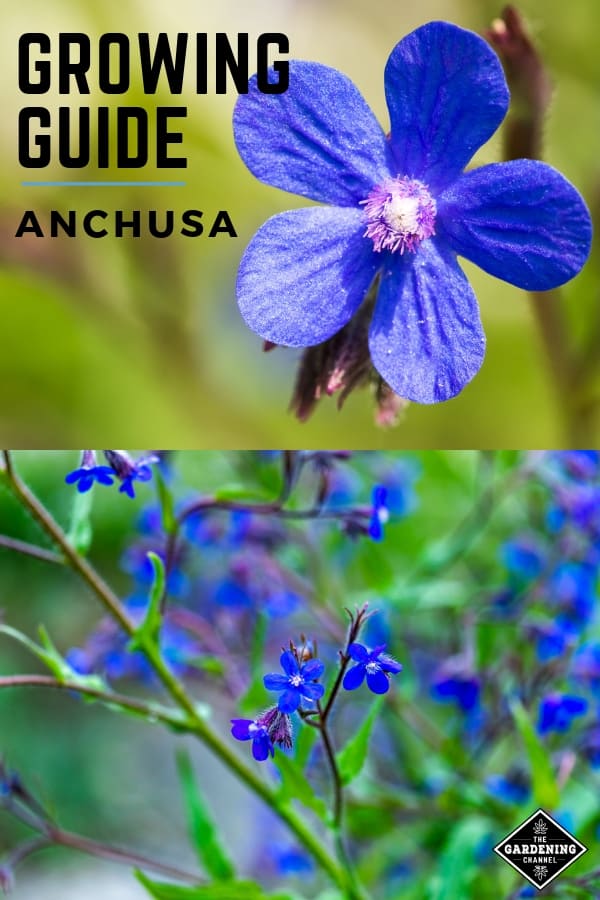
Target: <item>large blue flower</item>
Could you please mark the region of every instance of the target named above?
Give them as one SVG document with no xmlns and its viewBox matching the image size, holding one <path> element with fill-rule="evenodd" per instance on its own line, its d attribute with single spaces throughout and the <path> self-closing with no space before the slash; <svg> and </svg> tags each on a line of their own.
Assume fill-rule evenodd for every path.
<svg viewBox="0 0 600 900">
<path fill-rule="evenodd" d="M 303 208 L 275 215 L 260 228 L 246 250 L 240 266 L 237 287 L 240 310 L 249 327 L 271 343 L 307 347 L 325 341 L 341 329 L 357 311 L 372 283 L 379 277 L 378 296 L 370 328 L 369 345 L 374 366 L 398 395 L 424 404 L 454 397 L 474 376 L 483 362 L 485 341 L 475 296 L 457 262 L 457 253 L 492 274 L 524 289 L 539 291 L 555 287 L 575 276 L 587 258 L 591 237 L 590 216 L 580 195 L 556 170 L 538 161 L 524 160 L 488 165 L 467 173 L 463 171 L 473 154 L 494 134 L 507 112 L 509 96 L 501 65 L 493 50 L 477 35 L 448 23 L 432 22 L 407 35 L 392 51 L 385 70 L 385 88 L 392 129 L 387 138 L 360 93 L 347 76 L 318 63 L 291 61 L 289 90 L 279 95 L 261 93 L 253 77 L 247 95 L 239 96 L 234 115 L 234 136 L 239 153 L 251 172 L 265 183 L 331 205 Z"/>
</svg>

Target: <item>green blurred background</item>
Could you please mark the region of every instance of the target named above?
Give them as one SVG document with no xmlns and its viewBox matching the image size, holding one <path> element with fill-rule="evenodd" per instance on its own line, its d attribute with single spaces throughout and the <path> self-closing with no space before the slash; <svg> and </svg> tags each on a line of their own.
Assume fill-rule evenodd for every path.
<svg viewBox="0 0 600 900">
<path fill-rule="evenodd" d="M 445 18 L 481 33 L 502 10 L 497 0 L 422 0 L 406 4 L 382 0 L 253 0 L 221 2 L 110 0 L 95 5 L 79 0 L 29 0 L 21 4 L 4 4 L 0 88 L 4 121 L 0 142 L 1 167 L 0 376 L 3 392 L 0 426 L 5 444 L 39 446 L 104 444 L 197 447 L 560 447 L 568 444 L 527 295 L 465 264 L 482 307 L 489 351 L 482 372 L 457 400 L 434 407 L 410 407 L 400 427 L 386 432 L 374 427 L 371 397 L 364 391 L 351 397 L 340 415 L 331 400 L 324 401 L 309 424 L 299 425 L 287 411 L 298 353 L 287 349 L 263 355 L 260 340 L 246 328 L 237 311 L 233 287 L 240 256 L 251 235 L 268 216 L 303 201 L 258 183 L 239 160 L 232 140 L 231 113 L 236 96 L 195 95 L 191 53 L 189 93 L 173 100 L 165 94 L 145 99 L 138 81 L 120 102 L 188 105 L 183 131 L 188 170 L 24 170 L 17 165 L 16 128 L 18 109 L 27 105 L 115 103 L 119 97 L 25 96 L 17 91 L 16 48 L 19 35 L 25 31 L 105 33 L 207 32 L 210 38 L 217 31 L 250 33 L 250 48 L 259 32 L 280 30 L 289 36 L 292 56 L 322 61 L 349 74 L 386 125 L 382 70 L 389 51 L 406 32 L 433 18 Z M 600 7 L 591 0 L 522 0 L 521 4 L 557 87 L 546 129 L 546 158 L 579 187 L 592 208 L 598 205 L 600 130 L 598 34 Z M 182 210 L 199 207 L 209 223 L 218 209 L 229 210 L 239 238 L 174 236 L 167 239 L 13 238 L 23 211 L 150 208 Z M 575 338 L 583 340 L 598 327 L 598 261 L 564 289 L 566 313 Z M 80 178 L 185 178 L 186 188 L 23 188 L 22 180 Z M 500 159 L 501 142 L 499 134 L 476 156 L 479 164 Z"/>
</svg>

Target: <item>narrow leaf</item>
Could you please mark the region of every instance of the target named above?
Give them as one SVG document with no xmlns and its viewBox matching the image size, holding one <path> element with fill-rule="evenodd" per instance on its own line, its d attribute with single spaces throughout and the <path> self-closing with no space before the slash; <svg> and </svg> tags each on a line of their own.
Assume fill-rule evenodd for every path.
<svg viewBox="0 0 600 900">
<path fill-rule="evenodd" d="M 374 722 L 383 704 L 383 697 L 378 697 L 373 703 L 369 712 L 358 730 L 337 756 L 337 761 L 341 779 L 343 784 L 348 784 L 359 774 L 362 769 L 367 756 L 369 741 Z"/>
<path fill-rule="evenodd" d="M 292 896 L 286 893 L 266 894 L 256 882 L 242 881 L 193 886 L 183 886 L 153 881 L 148 878 L 140 871 L 136 871 L 136 876 L 141 883 L 156 900 L 292 900 Z"/>
<path fill-rule="evenodd" d="M 76 492 L 74 496 L 71 514 L 71 518 L 67 536 L 70 543 L 81 555 L 86 555 L 89 550 L 91 545 L 93 532 L 91 521 L 91 515 L 93 496 L 94 491 L 90 490 L 82 493 Z"/>
<path fill-rule="evenodd" d="M 175 534 L 178 527 L 174 509 L 174 503 L 172 494 L 159 468 L 155 469 L 155 482 L 161 510 L 161 516 L 162 526 L 166 534 Z"/>
<path fill-rule="evenodd" d="M 163 562 L 157 554 L 150 551 L 147 555 L 153 568 L 153 580 L 149 597 L 149 602 L 146 614 L 141 624 L 137 627 L 128 644 L 128 650 L 134 651 L 150 644 L 158 644 L 161 619 L 161 604 L 165 587 L 165 570 Z"/>
<path fill-rule="evenodd" d="M 299 801 L 316 813 L 322 821 L 326 822 L 328 817 L 328 811 L 324 800 L 316 795 L 312 787 L 297 762 L 292 758 L 283 754 L 277 754 L 276 759 L 277 768 L 282 778 L 280 790 L 280 798 L 287 800 L 295 800 Z"/>
<path fill-rule="evenodd" d="M 558 806 L 560 799 L 560 793 L 548 751 L 538 736 L 527 712 L 518 700 L 514 700 L 510 705 L 511 712 L 524 743 L 530 765 L 532 784 L 532 790 L 535 804 L 543 808 L 554 808 Z"/>
<path fill-rule="evenodd" d="M 229 881 L 235 878 L 234 867 L 220 840 L 205 802 L 200 792 L 189 756 L 185 751 L 177 752 L 177 767 L 185 802 L 190 838 L 205 871 L 217 881 Z"/>
</svg>

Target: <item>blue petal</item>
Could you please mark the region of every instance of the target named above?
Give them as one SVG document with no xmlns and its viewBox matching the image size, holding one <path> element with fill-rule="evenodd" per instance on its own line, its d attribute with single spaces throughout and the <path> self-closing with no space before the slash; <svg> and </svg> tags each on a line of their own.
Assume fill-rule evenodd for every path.
<svg viewBox="0 0 600 900">
<path fill-rule="evenodd" d="M 244 741 L 250 739 L 249 729 L 250 725 L 254 724 L 252 720 L 240 719 L 232 719 L 231 722 L 232 726 L 231 731 L 232 736 L 238 740 Z"/>
<path fill-rule="evenodd" d="M 264 676 L 263 682 L 266 689 L 270 691 L 280 691 L 287 688 L 289 684 L 289 677 L 277 674 L 268 674 Z"/>
<path fill-rule="evenodd" d="M 274 756 L 274 750 L 273 745 L 268 735 L 263 734 L 253 739 L 252 748 L 253 757 L 258 761 L 263 761 L 267 759 L 270 753 Z"/>
<path fill-rule="evenodd" d="M 354 661 L 366 663 L 369 659 L 369 654 L 365 646 L 359 643 L 351 643 L 348 648 L 348 654 Z"/>
<path fill-rule="evenodd" d="M 292 652 L 288 650 L 283 652 L 280 657 L 280 663 L 283 670 L 288 676 L 296 675 L 300 672 L 296 658 Z"/>
<path fill-rule="evenodd" d="M 390 682 L 388 678 L 381 669 L 374 672 L 367 672 L 366 679 L 367 677 L 367 685 L 372 692 L 378 694 L 385 694 L 389 689 Z"/>
<path fill-rule="evenodd" d="M 296 711 L 300 705 L 301 697 L 300 692 L 296 689 L 286 690 L 279 698 L 278 705 L 280 712 L 288 714 Z"/>
<path fill-rule="evenodd" d="M 323 696 L 325 689 L 323 685 L 318 683 L 309 683 L 303 685 L 301 689 L 302 697 L 309 700 L 318 700 Z"/>
<path fill-rule="evenodd" d="M 478 148 L 492 136 L 504 118 L 508 107 L 509 93 L 499 59 L 487 43 L 476 34 L 448 23 L 433 22 L 419 28 L 399 42 L 391 54 L 385 70 L 386 97 L 391 119 L 391 149 L 398 174 L 420 178 L 435 190 L 451 183 L 462 170 Z"/>
<path fill-rule="evenodd" d="M 301 674 L 304 680 L 311 680 L 320 678 L 324 671 L 324 665 L 319 659 L 311 659 L 301 667 Z"/>
<path fill-rule="evenodd" d="M 256 75 L 250 81 L 248 94 L 238 98 L 233 117 L 234 140 L 241 157 L 252 173 L 265 183 L 311 199 L 343 206 L 353 205 L 366 197 L 374 185 L 389 176 L 386 161 L 386 142 L 382 129 L 359 91 L 345 75 L 322 64 L 299 61 L 290 61 L 290 88 L 282 94 L 264 94 L 257 89 Z"/>
<path fill-rule="evenodd" d="M 135 492 L 133 484 L 133 476 L 127 476 L 123 481 L 119 489 L 119 491 L 127 494 L 130 498 L 135 499 Z"/>
<path fill-rule="evenodd" d="M 346 673 L 343 680 L 343 685 L 344 689 L 349 691 L 354 690 L 360 687 L 364 680 L 366 670 L 364 664 L 361 663 L 349 669 Z"/>
<path fill-rule="evenodd" d="M 244 253 L 240 266 L 237 283 L 238 304 L 242 315 L 250 328 L 269 341 L 288 346 L 309 346 L 324 341 L 342 328 L 356 311 L 371 283 L 379 264 L 372 249 L 371 241 L 363 237 L 364 215 L 360 209 L 313 207 L 290 211 L 272 217 L 257 232 Z"/>
<path fill-rule="evenodd" d="M 405 398 L 424 404 L 447 400 L 456 395 L 475 375 L 483 362 L 485 350 L 485 338 L 480 321 L 476 298 L 453 254 L 437 240 L 425 240 L 411 258 L 401 258 L 395 266 L 382 280 L 370 333 L 370 350 L 374 366 L 396 393 Z"/>
<path fill-rule="evenodd" d="M 487 272 L 524 289 L 541 291 L 563 284 L 578 273 L 588 256 L 591 242 L 591 220 L 585 203 L 574 187 L 555 169 L 538 161 L 523 159 L 481 167 L 460 177 L 438 200 L 438 224 L 456 252 L 475 263 Z"/>
<path fill-rule="evenodd" d="M 79 468 L 69 473 L 65 478 L 65 482 L 68 484 L 72 484 L 76 482 L 81 478 L 90 473 L 88 468 Z"/>
</svg>

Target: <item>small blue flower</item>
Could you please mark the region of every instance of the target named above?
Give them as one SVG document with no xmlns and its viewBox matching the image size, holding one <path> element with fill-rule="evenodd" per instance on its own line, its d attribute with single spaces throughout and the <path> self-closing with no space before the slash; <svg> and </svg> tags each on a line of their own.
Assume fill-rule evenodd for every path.
<svg viewBox="0 0 600 900">
<path fill-rule="evenodd" d="M 231 719 L 232 726 L 231 731 L 234 738 L 241 741 L 252 740 L 252 753 L 254 758 L 258 761 L 265 761 L 269 756 L 274 757 L 274 747 L 268 732 L 267 727 L 256 720 L 240 719 Z"/>
<path fill-rule="evenodd" d="M 253 174 L 267 184 L 330 205 L 296 209 L 273 216 L 259 229 L 242 257 L 237 282 L 238 305 L 248 326 L 269 342 L 298 348 L 322 343 L 340 331 L 356 314 L 369 288 L 376 284 L 378 293 L 370 327 L 369 346 L 373 366 L 399 396 L 421 403 L 436 403 L 453 397 L 476 375 L 484 358 L 485 340 L 475 296 L 457 260 L 457 254 L 521 289 L 540 291 L 555 287 L 577 275 L 589 253 L 592 227 L 588 210 L 575 188 L 553 168 L 537 160 L 521 159 L 463 171 L 474 153 L 493 135 L 508 112 L 509 93 L 500 61 L 488 44 L 476 34 L 445 22 L 430 22 L 405 37 L 392 51 L 385 70 L 385 90 L 391 125 L 387 137 L 354 84 L 336 69 L 307 61 L 291 61 L 289 89 L 281 94 L 264 94 L 253 76 L 247 94 L 239 96 L 232 121 L 238 153 Z"/>
<path fill-rule="evenodd" d="M 252 740 L 252 750 L 254 758 L 260 761 L 267 759 L 269 755 L 274 756 L 274 745 L 276 744 L 287 749 L 292 748 L 292 730 L 289 715 L 282 713 L 278 707 L 273 707 L 268 709 L 254 720 L 242 719 L 231 719 L 232 725 L 231 733 L 238 740 Z"/>
<path fill-rule="evenodd" d="M 348 654 L 357 664 L 349 669 L 344 676 L 343 683 L 344 689 L 351 691 L 360 687 L 366 677 L 368 688 L 375 694 L 385 694 L 389 689 L 390 675 L 402 671 L 402 665 L 385 653 L 385 645 L 380 645 L 371 650 L 359 643 L 351 643 L 348 648 Z"/>
<path fill-rule="evenodd" d="M 537 730 L 541 736 L 552 731 L 563 733 L 570 729 L 574 718 L 584 715 L 588 707 L 588 701 L 584 698 L 567 694 L 553 693 L 546 696 L 540 705 Z"/>
<path fill-rule="evenodd" d="M 368 529 L 368 533 L 372 540 L 379 542 L 384 538 L 384 526 L 387 522 L 389 518 L 389 510 L 387 504 L 387 490 L 385 486 L 377 485 L 373 488 L 372 499 L 372 512 Z"/>
<path fill-rule="evenodd" d="M 134 482 L 148 482 L 152 477 L 152 471 L 150 466 L 160 462 L 160 458 L 155 455 L 146 455 L 134 461 L 125 451 L 111 450 L 105 450 L 104 454 L 112 469 L 120 480 L 121 484 L 119 491 L 125 493 L 131 498 L 135 498 Z"/>
<path fill-rule="evenodd" d="M 100 484 L 109 486 L 113 484 L 115 474 L 111 468 L 107 466 L 98 465 L 90 467 L 82 466 L 69 473 L 65 478 L 65 483 L 70 484 L 77 483 L 77 489 L 80 493 L 84 493 L 90 490 L 95 482 Z"/>
<path fill-rule="evenodd" d="M 545 555 L 542 549 L 534 538 L 527 536 L 524 536 L 508 541 L 503 545 L 501 553 L 504 564 L 510 573 L 526 580 L 533 580 L 541 574 L 545 561 Z"/>
<path fill-rule="evenodd" d="M 91 450 L 83 450 L 80 467 L 69 473 L 65 478 L 65 483 L 70 484 L 77 483 L 77 488 L 80 493 L 84 493 L 90 490 L 95 482 L 109 486 L 113 484 L 115 474 L 111 467 L 97 465 L 95 451 Z"/>
<path fill-rule="evenodd" d="M 516 804 L 520 804 L 526 801 L 530 795 L 530 788 L 526 778 L 519 774 L 510 776 L 496 775 L 491 775 L 486 778 L 485 783 L 486 787 L 491 794 L 507 803 Z"/>
<path fill-rule="evenodd" d="M 324 693 L 324 686 L 315 682 L 316 679 L 320 678 L 324 670 L 323 663 L 317 659 L 311 659 L 300 666 L 295 655 L 290 651 L 285 651 L 281 654 L 280 662 L 285 675 L 274 673 L 265 675 L 263 680 L 265 688 L 270 691 L 278 691 L 283 692 L 278 702 L 278 707 L 281 712 L 288 714 L 297 710 L 302 702 L 311 703 L 321 698 Z"/>
</svg>

